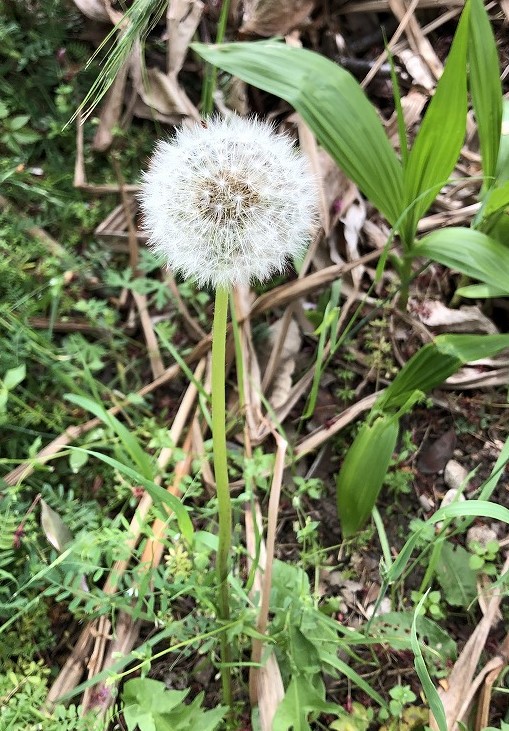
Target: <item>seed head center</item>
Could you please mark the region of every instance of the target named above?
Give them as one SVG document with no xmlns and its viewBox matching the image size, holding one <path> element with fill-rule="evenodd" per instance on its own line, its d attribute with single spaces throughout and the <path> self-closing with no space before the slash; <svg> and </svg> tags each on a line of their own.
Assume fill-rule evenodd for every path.
<svg viewBox="0 0 509 731">
<path fill-rule="evenodd" d="M 229 171 L 222 171 L 212 179 L 207 180 L 204 184 L 199 196 L 198 207 L 201 214 L 215 223 L 241 223 L 248 214 L 250 210 L 260 202 L 260 195 L 252 186 L 249 181 L 244 180 L 236 173 Z"/>
</svg>

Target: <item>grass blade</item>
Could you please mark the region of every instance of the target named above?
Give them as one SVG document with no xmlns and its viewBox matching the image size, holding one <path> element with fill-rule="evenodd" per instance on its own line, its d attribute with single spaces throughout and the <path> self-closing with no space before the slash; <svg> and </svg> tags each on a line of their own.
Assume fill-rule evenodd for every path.
<svg viewBox="0 0 509 731">
<path fill-rule="evenodd" d="M 191 520 L 181 501 L 163 488 L 152 481 L 143 477 L 140 473 L 121 463 L 117 460 L 107 455 L 91 450 L 74 447 L 67 447 L 71 450 L 85 453 L 102 461 L 117 470 L 122 474 L 134 480 L 136 484 L 141 484 L 147 491 L 155 503 L 160 506 L 163 516 L 167 515 L 167 510 L 172 511 L 175 515 L 181 532 L 186 541 L 191 545 L 193 540 L 194 530 Z"/>
<path fill-rule="evenodd" d="M 284 99 L 298 111 L 322 145 L 344 171 L 387 218 L 391 224 L 395 223 L 401 211 L 403 178 L 401 165 L 390 144 L 376 112 L 357 82 L 349 73 L 321 55 L 301 48 L 291 47 L 274 40 L 208 46 L 203 44 L 192 44 L 193 48 L 208 62 L 218 66 L 246 82 Z"/>
<path fill-rule="evenodd" d="M 98 418 L 107 426 L 119 437 L 124 448 L 136 466 L 145 478 L 152 479 L 154 475 L 154 469 L 151 459 L 143 449 L 135 436 L 115 417 L 94 400 L 75 394 L 67 394 L 63 397 L 68 401 L 92 413 Z"/>
<path fill-rule="evenodd" d="M 416 671 L 421 683 L 424 693 L 437 724 L 440 731 L 448 731 L 447 722 L 443 705 L 436 689 L 432 682 L 424 660 L 419 642 L 417 636 L 416 623 L 421 610 L 427 597 L 428 592 L 425 593 L 417 605 L 414 612 L 411 630 L 411 645 L 414 656 L 414 663 Z"/>
<path fill-rule="evenodd" d="M 486 188 L 492 187 L 495 178 L 500 142 L 502 119 L 502 91 L 498 55 L 495 40 L 489 19 L 482 0 L 471 0 L 471 6 L 468 53 L 470 90 L 478 129 L 483 170 Z"/>
<path fill-rule="evenodd" d="M 404 173 L 404 183 L 405 207 L 412 206 L 402 226 L 402 237 L 408 247 L 412 246 L 418 222 L 447 180 L 457 161 L 465 135 L 467 108 L 467 87 L 466 68 L 470 4 L 467 0 L 450 51 L 442 76 L 438 84 L 408 158 Z"/>
</svg>

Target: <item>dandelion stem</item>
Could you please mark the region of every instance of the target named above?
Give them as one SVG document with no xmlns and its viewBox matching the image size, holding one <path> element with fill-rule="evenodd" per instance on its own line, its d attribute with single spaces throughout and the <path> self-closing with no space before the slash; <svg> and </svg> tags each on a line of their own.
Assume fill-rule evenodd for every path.
<svg viewBox="0 0 509 731">
<path fill-rule="evenodd" d="M 212 356 L 212 425 L 214 468 L 217 494 L 219 530 L 217 561 L 216 565 L 218 585 L 218 611 L 220 620 L 226 623 L 229 619 L 228 567 L 231 544 L 232 519 L 227 464 L 226 429 L 225 420 L 226 412 L 225 389 L 225 351 L 228 302 L 228 288 L 218 286 L 216 293 L 213 329 Z M 232 702 L 231 675 L 231 654 L 226 632 L 221 633 L 221 672 L 223 699 L 226 705 L 231 706 Z"/>
</svg>

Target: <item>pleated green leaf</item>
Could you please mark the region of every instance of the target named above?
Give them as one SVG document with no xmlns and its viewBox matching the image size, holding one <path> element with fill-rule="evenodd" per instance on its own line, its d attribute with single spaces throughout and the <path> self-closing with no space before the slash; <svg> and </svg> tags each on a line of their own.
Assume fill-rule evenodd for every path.
<svg viewBox="0 0 509 731">
<path fill-rule="evenodd" d="M 322 56 L 309 50 L 287 46 L 280 41 L 269 40 L 255 42 L 214 45 L 192 44 L 193 48 L 207 61 L 242 79 L 246 82 L 284 99 L 299 112 L 320 143 L 367 197 L 386 217 L 391 224 L 395 223 L 402 211 L 402 167 L 390 144 L 376 112 L 357 82 L 348 72 Z"/>
<path fill-rule="evenodd" d="M 346 539 L 356 533 L 368 519 L 374 506 L 386 475 L 393 452 L 395 448 L 398 434 L 398 419 L 393 416 L 380 416 L 372 424 L 364 423 L 348 451 L 337 478 L 337 501 L 338 513 L 343 535 Z"/>
<path fill-rule="evenodd" d="M 509 335 L 456 335 L 447 334 L 437 336 L 434 341 L 421 348 L 403 367 L 394 380 L 377 401 L 374 408 L 385 412 L 399 408 L 404 405 L 415 391 L 427 392 L 440 385 L 450 376 L 466 363 L 493 356 L 502 350 L 509 347 Z"/>
<path fill-rule="evenodd" d="M 496 172 L 500 141 L 502 118 L 502 91 L 498 55 L 495 40 L 489 19 L 482 0 L 471 0 L 468 56 L 470 89 L 478 130 L 483 170 L 486 179 L 485 184 L 488 189 L 493 184 Z"/>
<path fill-rule="evenodd" d="M 447 60 L 443 74 L 438 83 L 435 94 L 430 103 L 405 166 L 404 177 L 405 207 L 412 206 L 402 225 L 402 236 L 408 247 L 412 245 L 419 220 L 429 207 L 449 177 L 458 159 L 465 135 L 467 108 L 467 82 L 466 69 L 470 4 L 467 0 Z"/>
<path fill-rule="evenodd" d="M 458 227 L 452 227 L 435 231 L 424 238 L 415 246 L 414 251 L 415 256 L 427 257 L 490 286 L 495 290 L 509 292 L 509 248 L 479 231 Z"/>
</svg>

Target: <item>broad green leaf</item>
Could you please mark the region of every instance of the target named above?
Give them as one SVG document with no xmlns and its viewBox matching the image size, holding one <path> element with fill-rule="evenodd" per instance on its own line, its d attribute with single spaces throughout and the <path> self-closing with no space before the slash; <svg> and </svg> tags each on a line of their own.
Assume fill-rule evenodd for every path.
<svg viewBox="0 0 509 731">
<path fill-rule="evenodd" d="M 398 433 L 398 420 L 393 416 L 380 416 L 372 424 L 364 423 L 347 453 L 337 479 L 337 498 L 338 514 L 344 538 L 350 537 L 360 529 L 369 517 L 382 486 L 396 444 Z"/>
<path fill-rule="evenodd" d="M 3 384 L 4 388 L 8 391 L 12 390 L 24 380 L 26 376 L 26 364 L 22 364 L 18 366 L 11 369 L 7 370 L 3 378 Z"/>
<path fill-rule="evenodd" d="M 154 475 L 154 471 L 151 458 L 145 452 L 136 438 L 116 417 L 109 413 L 104 407 L 93 400 L 86 397 L 75 394 L 65 394 L 64 398 L 68 401 L 92 413 L 104 423 L 111 428 L 113 432 L 117 434 L 121 441 L 123 446 L 137 467 L 145 478 L 151 480 Z"/>
<path fill-rule="evenodd" d="M 486 189 L 493 185 L 496 172 L 500 141 L 502 118 L 502 91 L 498 55 L 495 40 L 489 19 L 482 0 L 471 0 L 468 55 L 470 89 L 478 130 L 483 170 Z"/>
<path fill-rule="evenodd" d="M 44 499 L 40 499 L 41 509 L 41 525 L 47 539 L 52 546 L 61 554 L 71 541 L 73 537 L 71 532 L 58 513 L 49 506 Z"/>
<path fill-rule="evenodd" d="M 445 599 L 449 605 L 468 608 L 477 596 L 476 572 L 471 569 L 469 565 L 470 553 L 460 545 L 454 546 L 448 541 L 444 541 L 441 548 L 440 557 L 436 569 L 436 577 L 443 591 Z"/>
<path fill-rule="evenodd" d="M 15 131 L 19 130 L 26 125 L 30 118 L 30 115 L 19 115 L 12 118 L 8 120 L 8 127 L 11 131 Z"/>
<path fill-rule="evenodd" d="M 138 728 L 142 731 L 188 731 L 188 729 L 199 729 L 199 731 L 213 731 L 224 717 L 226 708 L 219 706 L 207 712 L 201 708 L 205 693 L 200 692 L 189 706 L 183 703 L 189 693 L 189 689 L 182 691 L 166 690 L 164 683 L 147 678 L 139 678 L 126 681 L 122 697 L 122 711 L 129 731 L 133 731 Z"/>
<path fill-rule="evenodd" d="M 435 231 L 422 239 L 414 248 L 414 256 L 421 256 L 429 258 L 478 280 L 496 289 L 509 293 L 509 248 L 479 231 L 458 227 L 452 227 Z"/>
<path fill-rule="evenodd" d="M 424 660 L 417 634 L 417 623 L 419 616 L 427 595 L 427 592 L 421 599 L 416 607 L 413 618 L 411 630 L 411 644 L 414 655 L 414 663 L 416 671 L 421 683 L 424 693 L 434 717 L 437 725 L 440 731 L 448 731 L 448 727 L 444 709 L 442 702 L 431 679 Z"/>
<path fill-rule="evenodd" d="M 340 706 L 325 701 L 325 688 L 321 678 L 312 678 L 302 674 L 292 676 L 284 697 L 277 709 L 272 726 L 273 731 L 288 731 L 292 729 L 296 731 L 311 731 L 309 720 L 310 714 L 330 713 L 339 715 Z"/>
<path fill-rule="evenodd" d="M 404 208 L 411 207 L 401 226 L 402 236 L 408 247 L 412 246 L 419 219 L 427 210 L 449 177 L 458 159 L 465 134 L 467 109 L 467 89 L 466 66 L 470 4 L 468 0 L 466 4 L 456 31 L 445 67 L 409 155 L 404 172 Z"/>
<path fill-rule="evenodd" d="M 240 78 L 246 82 L 284 99 L 298 111 L 322 145 L 347 175 L 351 178 L 374 205 L 394 224 L 402 211 L 402 167 L 389 142 L 377 113 L 354 78 L 345 70 L 319 54 L 300 48 L 291 47 L 275 40 L 253 42 L 215 45 L 192 44 L 193 49 L 209 62 Z"/>
<path fill-rule="evenodd" d="M 192 544 L 194 532 L 193 526 L 188 514 L 181 501 L 172 494 L 168 492 L 152 481 L 147 479 L 137 471 L 121 463 L 117 460 L 107 455 L 92 450 L 75 447 L 68 447 L 68 449 L 78 451 L 85 452 L 89 455 L 97 458 L 109 465 L 145 488 L 156 504 L 161 505 L 163 514 L 167 513 L 163 506 L 174 512 L 181 532 L 183 536 L 188 543 Z"/>
<path fill-rule="evenodd" d="M 405 403 L 413 392 L 418 391 L 425 393 L 440 385 L 466 363 L 492 356 L 509 346 L 509 335 L 452 335 L 447 334 L 437 336 L 433 342 L 425 345 L 405 364 L 394 380 L 376 402 L 374 409 L 386 412 L 392 409 L 399 408 Z"/>
</svg>

